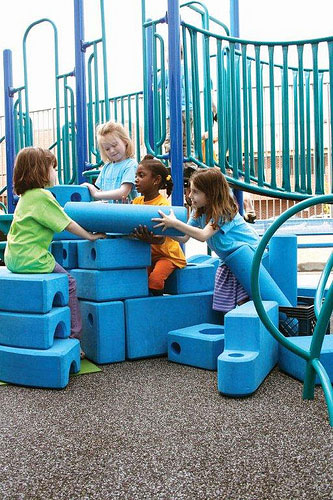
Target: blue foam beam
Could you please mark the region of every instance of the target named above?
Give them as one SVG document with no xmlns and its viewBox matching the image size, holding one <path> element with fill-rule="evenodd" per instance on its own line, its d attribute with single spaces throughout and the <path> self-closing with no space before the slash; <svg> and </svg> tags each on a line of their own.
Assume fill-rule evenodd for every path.
<svg viewBox="0 0 333 500">
<path fill-rule="evenodd" d="M 102 232 L 124 234 L 130 234 L 133 230 L 141 224 L 147 226 L 148 230 L 155 234 L 172 235 L 181 235 L 183 234 L 173 228 L 169 228 L 163 233 L 161 228 L 152 228 L 156 224 L 150 219 L 160 217 L 158 211 L 160 210 L 169 215 L 171 207 L 177 218 L 183 222 L 187 222 L 187 212 L 185 207 L 173 207 L 145 205 L 138 205 L 118 204 L 94 202 L 89 203 L 83 202 L 67 202 L 64 208 L 66 213 L 75 221 L 89 231 L 94 232 Z"/>
</svg>

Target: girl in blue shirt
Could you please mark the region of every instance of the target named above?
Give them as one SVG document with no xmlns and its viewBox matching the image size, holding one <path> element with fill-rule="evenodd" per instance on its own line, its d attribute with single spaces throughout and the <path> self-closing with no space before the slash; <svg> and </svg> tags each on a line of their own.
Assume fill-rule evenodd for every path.
<svg viewBox="0 0 333 500">
<path fill-rule="evenodd" d="M 123 201 L 127 200 L 132 201 L 137 195 L 135 184 L 135 176 L 138 164 L 133 158 L 134 150 L 130 137 L 122 125 L 114 122 L 110 121 L 97 127 L 97 140 L 102 158 L 105 164 L 94 185 L 89 183 L 84 183 L 88 188 L 92 197 L 96 200 L 106 200 L 112 203 L 119 200 Z"/>
<path fill-rule="evenodd" d="M 191 237 L 203 242 L 206 241 L 209 248 L 215 252 L 222 261 L 216 273 L 213 303 L 213 309 L 226 312 L 249 300 L 247 293 L 230 270 L 223 262 L 226 257 L 243 245 L 248 245 L 254 249 L 258 246 L 259 240 L 258 235 L 252 227 L 244 221 L 238 212 L 238 207 L 232 195 L 226 179 L 219 169 L 215 168 L 197 170 L 190 178 L 190 196 L 193 211 L 186 225 L 175 217 L 172 211 L 169 216 L 159 211 L 161 219 L 152 219 L 158 223 L 155 227 L 163 227 L 163 230 L 170 227 L 174 227 L 187 235 L 176 239 L 184 243 Z"/>
</svg>

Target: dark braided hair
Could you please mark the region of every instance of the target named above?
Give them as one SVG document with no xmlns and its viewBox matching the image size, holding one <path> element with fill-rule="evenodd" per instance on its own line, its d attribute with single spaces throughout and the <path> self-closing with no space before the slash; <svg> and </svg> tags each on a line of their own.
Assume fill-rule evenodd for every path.
<svg viewBox="0 0 333 500">
<path fill-rule="evenodd" d="M 167 195 L 170 196 L 172 192 L 173 186 L 173 182 L 169 170 L 165 167 L 161 161 L 157 159 L 152 155 L 149 154 L 144 156 L 144 158 L 139 162 L 142 166 L 149 169 L 154 177 L 161 176 L 161 182 L 158 189 L 166 189 Z"/>
</svg>

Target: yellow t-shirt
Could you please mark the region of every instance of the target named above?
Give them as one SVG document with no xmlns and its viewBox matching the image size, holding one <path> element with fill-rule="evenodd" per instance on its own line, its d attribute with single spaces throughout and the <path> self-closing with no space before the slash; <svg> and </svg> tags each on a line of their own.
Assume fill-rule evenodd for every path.
<svg viewBox="0 0 333 500">
<path fill-rule="evenodd" d="M 186 266 L 186 259 L 184 254 L 178 242 L 169 237 L 165 237 L 165 241 L 160 245 L 151 245 L 152 259 L 152 263 L 154 263 L 158 260 L 162 258 L 169 260 L 174 263 L 175 267 L 182 268 Z M 166 206 L 170 206 L 170 202 L 160 194 L 152 200 L 144 202 L 144 196 L 140 196 L 134 199 L 132 203 L 134 204 L 149 205 Z"/>
</svg>

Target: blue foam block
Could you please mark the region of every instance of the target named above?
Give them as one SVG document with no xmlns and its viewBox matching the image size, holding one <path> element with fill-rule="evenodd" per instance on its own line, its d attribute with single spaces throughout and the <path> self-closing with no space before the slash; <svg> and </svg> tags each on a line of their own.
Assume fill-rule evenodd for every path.
<svg viewBox="0 0 333 500">
<path fill-rule="evenodd" d="M 212 292 L 203 292 L 201 293 L 186 294 L 175 296 L 170 295 L 166 296 L 131 299 L 125 301 L 126 335 L 126 340 L 127 358 L 132 359 L 163 355 L 167 355 L 167 337 L 169 331 L 202 323 L 209 323 L 222 324 L 222 314 L 212 310 Z"/>
<path fill-rule="evenodd" d="M 231 254 L 225 259 L 225 263 L 230 269 L 244 288 L 250 297 L 252 297 L 251 286 L 251 269 L 254 255 L 254 251 L 248 245 L 243 245 Z M 278 286 L 262 264 L 260 266 L 259 280 L 261 296 L 263 300 L 272 301 L 276 301 L 281 306 L 291 306 L 290 302 Z"/>
<path fill-rule="evenodd" d="M 146 205 L 136 205 L 94 202 L 90 203 L 80 203 L 70 202 L 65 205 L 65 212 L 75 221 L 89 231 L 125 234 L 131 234 L 134 229 L 140 225 L 146 225 L 149 231 L 153 231 L 154 234 L 173 235 L 183 235 L 174 228 L 169 228 L 163 232 L 161 228 L 152 228 L 156 223 L 152 222 L 151 218 L 159 218 L 159 210 L 169 215 L 172 208 L 177 218 L 183 222 L 187 222 L 187 211 L 185 207 L 174 207 Z"/>
<path fill-rule="evenodd" d="M 52 242 L 51 247 L 51 252 L 55 258 L 56 262 L 66 269 L 77 268 L 78 266 L 78 252 L 77 248 L 78 242 L 76 241 L 65 240 L 61 241 L 56 241 Z"/>
<path fill-rule="evenodd" d="M 77 294 L 79 298 L 98 302 L 105 301 L 117 300 L 134 297 L 148 296 L 148 277 L 146 268 L 139 269 L 103 270 L 71 269 L 71 275 L 76 279 L 77 285 Z"/>
<path fill-rule="evenodd" d="M 59 204 L 63 207 L 68 202 L 88 202 L 92 201 L 92 199 L 89 190 L 86 186 L 76 185 L 57 185 L 47 189 L 52 192 Z"/>
<path fill-rule="evenodd" d="M 36 349 L 48 349 L 52 346 L 54 338 L 67 338 L 70 334 L 70 309 L 67 307 L 59 307 L 53 308 L 50 312 L 43 314 L 35 314 L 11 312 L 0 311 L 0 344 L 17 347 Z"/>
<path fill-rule="evenodd" d="M 224 328 L 225 338 L 224 351 L 218 358 L 218 390 L 222 393 L 231 396 L 243 396 L 251 394 L 256 390 L 278 361 L 278 343 L 270 334 L 261 321 L 255 309 L 254 303 L 251 301 L 225 314 Z M 274 302 L 263 302 L 265 310 L 273 324 L 277 327 L 278 321 L 278 305 Z"/>
<path fill-rule="evenodd" d="M 0 310 L 22 312 L 45 313 L 49 312 L 53 306 L 64 306 L 68 304 L 69 293 L 68 280 L 67 275 L 58 273 L 42 274 L 22 274 L 12 273 L 4 267 L 0 269 Z"/>
<path fill-rule="evenodd" d="M 81 344 L 87 358 L 99 364 L 107 363 L 120 362 L 125 360 L 125 326 L 124 303 L 120 301 L 116 301 L 99 303 L 84 301 L 80 301 L 80 306 L 83 326 Z"/>
<path fill-rule="evenodd" d="M 275 282 L 293 306 L 297 306 L 297 237 L 294 235 L 281 234 L 283 235 L 275 235 L 271 240 L 269 246 L 269 273 Z"/>
<path fill-rule="evenodd" d="M 67 338 L 69 339 L 56 339 L 52 347 L 46 350 L 28 349 L 17 348 L 15 347 L 0 346 L 0 380 L 14 384 L 27 386 L 60 389 L 66 387 L 69 381 L 69 374 L 78 372 L 80 369 L 80 342 L 76 339 Z"/>
<path fill-rule="evenodd" d="M 94 242 L 84 241 L 78 243 L 78 267 L 85 269 L 105 269 L 138 268 L 151 266 L 151 246 L 144 242 L 137 240 L 126 238 L 121 238 L 117 237 L 103 240 L 98 240 Z"/>
<path fill-rule="evenodd" d="M 301 381 L 304 381 L 306 365 L 306 361 L 281 345 L 279 345 L 279 354 L 278 365 L 280 370 Z M 326 370 L 331 382 L 333 383 L 333 335 L 325 335 L 320 356 L 320 361 Z M 309 352 L 310 345 L 312 340 L 312 336 L 299 336 L 288 338 L 288 340 L 295 345 Z M 316 376 L 315 384 L 319 384 L 320 382 L 318 376 Z"/>
<path fill-rule="evenodd" d="M 188 293 L 208 291 L 214 289 L 215 273 L 215 268 L 213 265 L 202 263 L 203 264 L 191 263 L 183 268 L 174 270 L 165 283 L 164 292 L 170 294 L 174 295 Z"/>
<path fill-rule="evenodd" d="M 224 346 L 224 326 L 206 323 L 172 331 L 168 333 L 168 359 L 171 361 L 210 370 L 217 370 L 217 357 L 222 353 Z"/>
<path fill-rule="evenodd" d="M 187 258 L 187 263 L 190 264 L 209 264 L 214 266 L 216 272 L 220 264 L 220 260 L 218 257 L 214 257 L 207 254 L 196 254 L 198 255 L 194 255 Z"/>
</svg>

